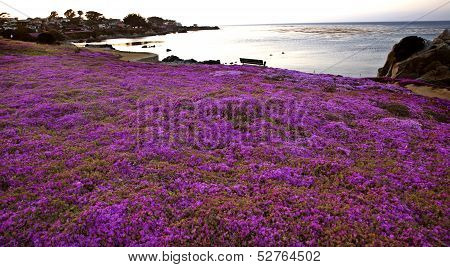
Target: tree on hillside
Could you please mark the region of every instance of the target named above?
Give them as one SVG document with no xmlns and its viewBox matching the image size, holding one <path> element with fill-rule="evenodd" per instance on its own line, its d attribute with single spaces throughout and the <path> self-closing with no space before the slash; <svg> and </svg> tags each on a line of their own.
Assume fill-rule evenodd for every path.
<svg viewBox="0 0 450 267">
<path fill-rule="evenodd" d="M 84 23 L 83 22 L 83 16 L 84 12 L 80 10 L 78 12 L 77 10 L 78 18 L 77 16 L 76 21 L 80 24 Z"/>
<path fill-rule="evenodd" d="M 4 12 L 0 12 L 0 25 L 2 25 L 6 20 L 6 19 L 10 17 L 10 15 L 8 13 Z"/>
<path fill-rule="evenodd" d="M 71 9 L 68 10 L 64 12 L 64 16 L 69 19 L 73 19 L 76 15 L 75 12 Z"/>
<path fill-rule="evenodd" d="M 133 27 L 145 27 L 146 25 L 146 21 L 143 17 L 138 14 L 133 13 L 128 15 L 123 19 L 124 23 Z"/>
<path fill-rule="evenodd" d="M 52 11 L 49 16 L 48 19 L 52 20 L 53 19 L 58 17 L 58 13 L 56 11 Z"/>
<path fill-rule="evenodd" d="M 92 22 L 97 22 L 103 19 L 104 19 L 104 18 L 103 14 L 99 13 L 95 11 L 90 11 L 86 12 L 86 15 L 85 15 L 88 20 Z"/>
<path fill-rule="evenodd" d="M 157 17 L 149 17 L 148 19 L 147 17 L 147 22 L 152 26 L 162 26 L 164 24 L 165 20 L 163 18 Z"/>
</svg>

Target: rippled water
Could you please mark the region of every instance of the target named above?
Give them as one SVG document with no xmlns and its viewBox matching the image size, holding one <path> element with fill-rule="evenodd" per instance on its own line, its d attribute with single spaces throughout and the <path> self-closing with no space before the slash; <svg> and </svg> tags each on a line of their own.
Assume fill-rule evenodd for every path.
<svg viewBox="0 0 450 267">
<path fill-rule="evenodd" d="M 412 35 L 417 35 L 429 39 L 433 39 L 446 28 L 450 28 L 450 21 L 445 22 L 420 22 L 407 25 L 403 23 L 357 23 L 335 24 L 300 24 L 278 25 L 224 26 L 218 31 L 204 31 L 131 39 L 115 39 L 107 40 L 106 43 L 113 44 L 116 49 L 126 51 L 142 51 L 157 53 L 162 59 L 170 55 L 175 55 L 185 59 L 193 58 L 197 60 L 219 59 L 224 63 L 238 62 L 240 57 L 262 59 L 266 61 L 268 66 L 318 73 L 322 72 L 356 77 L 363 76 L 375 76 L 378 69 L 384 64 L 386 57 L 392 46 L 404 37 Z M 125 45 L 132 41 L 153 41 L 156 48 L 143 48 L 141 45 L 137 46 Z M 172 49 L 171 53 L 165 50 Z"/>
</svg>

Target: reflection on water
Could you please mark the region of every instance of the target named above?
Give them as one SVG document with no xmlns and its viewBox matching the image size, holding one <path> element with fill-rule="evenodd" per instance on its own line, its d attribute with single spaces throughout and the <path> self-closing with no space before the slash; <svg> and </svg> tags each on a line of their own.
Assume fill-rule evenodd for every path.
<svg viewBox="0 0 450 267">
<path fill-rule="evenodd" d="M 306 72 L 320 72 L 326 69 L 328 73 L 357 77 L 364 76 L 375 76 L 378 68 L 382 66 L 392 46 L 402 38 L 411 35 L 417 35 L 428 39 L 432 39 L 446 28 L 450 28 L 450 22 L 419 22 L 407 26 L 403 23 L 379 23 L 317 24 L 265 25 L 241 26 L 222 26 L 221 30 L 193 32 L 131 39 L 115 39 L 107 40 L 106 43 L 111 44 L 118 50 L 127 51 L 150 52 L 159 54 L 160 60 L 172 54 L 185 59 L 193 58 L 199 60 L 219 59 L 224 63 L 238 62 L 240 57 L 260 59 L 267 61 L 267 66 L 298 70 Z M 349 59 L 330 69 L 328 68 L 338 62 L 354 54 L 358 50 L 363 50 Z M 145 44 L 129 45 L 134 42 L 146 42 Z"/>
</svg>

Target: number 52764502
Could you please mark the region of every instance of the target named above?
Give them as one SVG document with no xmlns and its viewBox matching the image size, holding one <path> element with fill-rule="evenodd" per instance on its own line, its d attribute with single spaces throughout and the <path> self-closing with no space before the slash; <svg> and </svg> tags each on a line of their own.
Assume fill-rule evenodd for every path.
<svg viewBox="0 0 450 267">
<path fill-rule="evenodd" d="M 294 252 L 286 251 L 258 251 L 258 255 L 257 260 L 260 261 L 320 261 L 320 251 L 292 251 Z"/>
</svg>

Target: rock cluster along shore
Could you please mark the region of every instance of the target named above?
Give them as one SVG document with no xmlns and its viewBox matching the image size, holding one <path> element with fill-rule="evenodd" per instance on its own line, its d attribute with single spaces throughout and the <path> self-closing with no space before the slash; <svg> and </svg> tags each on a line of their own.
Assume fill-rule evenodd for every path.
<svg viewBox="0 0 450 267">
<path fill-rule="evenodd" d="M 212 65 L 221 64 L 221 61 L 219 60 L 214 60 L 198 61 L 194 59 L 189 59 L 185 60 L 173 55 L 172 55 L 163 59 L 162 62 L 167 63 L 186 64 L 205 64 Z"/>
<path fill-rule="evenodd" d="M 182 28 L 172 31 L 158 32 L 154 32 L 148 31 L 140 33 L 121 33 L 105 34 L 101 34 L 95 37 L 85 38 L 78 38 L 71 41 L 84 42 L 100 42 L 108 39 L 129 38 L 136 38 L 152 36 L 159 36 L 178 33 L 184 33 L 196 31 L 213 30 L 217 30 L 221 29 L 217 26 L 196 26 L 198 27 L 190 26 L 188 27 L 184 26 Z"/>
<path fill-rule="evenodd" d="M 99 48 L 108 49 L 115 50 L 115 48 L 110 44 L 86 44 L 85 47 L 88 48 Z"/>
<path fill-rule="evenodd" d="M 427 40 L 423 38 L 415 36 L 410 36 L 403 39 L 393 47 L 393 49 L 389 54 L 384 67 L 379 69 L 378 73 L 378 77 L 417 79 L 439 85 L 450 86 L 450 35 L 447 28 L 445 31 L 432 41 Z"/>
</svg>

